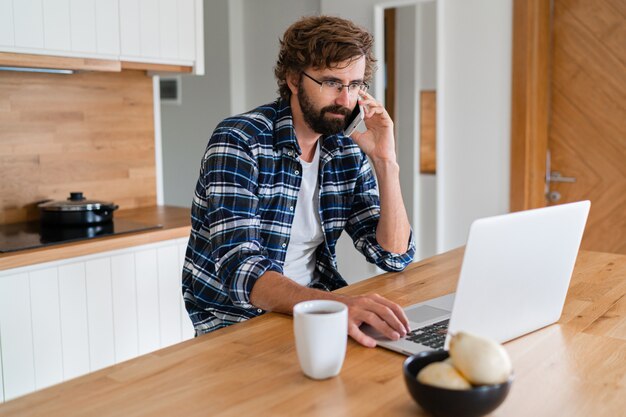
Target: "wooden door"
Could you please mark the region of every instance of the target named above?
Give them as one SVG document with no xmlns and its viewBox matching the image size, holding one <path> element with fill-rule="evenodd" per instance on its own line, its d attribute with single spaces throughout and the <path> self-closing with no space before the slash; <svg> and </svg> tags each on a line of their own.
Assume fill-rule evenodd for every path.
<svg viewBox="0 0 626 417">
<path fill-rule="evenodd" d="M 511 209 L 516 210 L 588 199 L 592 201 L 590 214 L 582 245 L 584 249 L 626 254 L 626 0 L 554 0 L 550 11 L 549 2 L 540 0 L 515 0 L 514 13 L 514 70 L 512 156 Z M 558 172 L 563 176 L 576 178 L 575 182 L 551 182 L 548 191 L 559 197 L 557 201 L 546 200 L 546 154 L 549 150 L 551 158 L 550 172 Z"/>
</svg>

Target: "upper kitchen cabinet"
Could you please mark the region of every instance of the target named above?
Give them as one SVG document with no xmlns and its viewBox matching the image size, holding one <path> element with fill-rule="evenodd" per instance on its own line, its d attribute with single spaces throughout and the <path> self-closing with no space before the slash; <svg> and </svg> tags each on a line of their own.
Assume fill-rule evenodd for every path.
<svg viewBox="0 0 626 417">
<path fill-rule="evenodd" d="M 45 61 L 43 56 L 102 59 L 122 62 L 122 68 L 159 69 L 185 71 L 193 70 L 196 74 L 204 74 L 203 33 L 203 0 L 0 0 L 0 52 L 10 53 L 1 60 L 0 65 L 18 66 L 28 66 L 40 56 Z M 25 64 L 19 65 L 20 57 L 23 53 Z"/>
<path fill-rule="evenodd" d="M 142 62 L 169 65 L 193 66 L 196 74 L 204 74 L 203 41 L 203 5 L 201 0 L 120 0 L 121 61 Z"/>
<path fill-rule="evenodd" d="M 11 52 L 76 57 L 89 57 L 107 59 L 118 59 L 120 47 L 119 32 L 119 5 L 117 0 L 0 0 L 0 48 L 5 52 Z"/>
</svg>

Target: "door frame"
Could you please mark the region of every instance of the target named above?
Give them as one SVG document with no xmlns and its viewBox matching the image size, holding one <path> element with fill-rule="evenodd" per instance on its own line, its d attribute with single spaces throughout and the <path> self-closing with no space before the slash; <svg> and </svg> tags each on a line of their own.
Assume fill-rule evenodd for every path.
<svg viewBox="0 0 626 417">
<path fill-rule="evenodd" d="M 551 38 L 551 1 L 539 0 L 513 0 L 513 40 L 512 63 L 511 153 L 510 199 L 510 212 L 546 206 L 545 192 L 546 158 L 548 146 L 550 103 L 550 60 Z"/>
</svg>

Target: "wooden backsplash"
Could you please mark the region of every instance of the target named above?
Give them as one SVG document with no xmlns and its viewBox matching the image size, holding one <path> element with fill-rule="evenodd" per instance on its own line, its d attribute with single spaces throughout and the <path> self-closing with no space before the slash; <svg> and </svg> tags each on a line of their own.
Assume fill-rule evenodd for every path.
<svg viewBox="0 0 626 417">
<path fill-rule="evenodd" d="M 65 199 L 71 191 L 83 191 L 87 198 L 114 202 L 124 209 L 156 205 L 156 182 L 153 115 L 153 94 L 152 79 L 142 71 L 124 71 L 120 73 L 87 72 L 68 75 L 0 72 L 0 225 L 37 219 L 36 202 L 46 199 Z"/>
</svg>

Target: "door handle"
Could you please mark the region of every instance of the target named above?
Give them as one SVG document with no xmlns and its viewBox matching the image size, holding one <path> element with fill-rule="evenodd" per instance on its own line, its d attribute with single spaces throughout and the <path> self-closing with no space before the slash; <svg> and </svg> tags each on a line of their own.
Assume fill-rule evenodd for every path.
<svg viewBox="0 0 626 417">
<path fill-rule="evenodd" d="M 576 178 L 574 177 L 568 177 L 562 176 L 561 172 L 555 171 L 551 171 L 547 179 L 547 183 L 554 182 L 572 183 L 576 182 Z"/>
<path fill-rule="evenodd" d="M 548 203 L 554 203 L 558 202 L 561 198 L 560 192 L 551 189 L 550 184 L 558 182 L 563 183 L 576 183 L 576 177 L 566 177 L 562 175 L 559 171 L 551 171 L 551 153 L 549 148 L 546 155 L 546 164 L 545 187 L 545 196 Z"/>
</svg>

